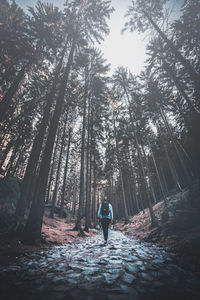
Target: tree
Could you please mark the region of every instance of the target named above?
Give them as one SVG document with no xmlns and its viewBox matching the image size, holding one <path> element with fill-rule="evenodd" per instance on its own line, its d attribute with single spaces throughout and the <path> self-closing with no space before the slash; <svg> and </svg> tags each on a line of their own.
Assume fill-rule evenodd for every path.
<svg viewBox="0 0 200 300">
<path fill-rule="evenodd" d="M 106 102 L 105 91 L 107 90 L 106 85 L 106 81 L 105 74 L 108 70 L 108 66 L 106 65 L 101 53 L 95 49 L 88 49 L 89 54 L 88 61 L 86 59 L 86 64 L 84 72 L 84 80 L 83 103 L 83 115 L 81 157 L 80 179 L 79 200 L 79 206 L 76 226 L 75 228 L 82 232 L 81 224 L 81 220 L 84 214 L 84 194 L 86 197 L 86 208 L 85 212 L 86 220 L 85 228 L 88 232 L 90 224 L 91 193 L 92 189 L 91 187 L 92 181 L 92 158 L 93 156 L 93 163 L 96 165 L 97 161 L 94 157 L 95 157 L 96 148 L 96 144 L 94 136 L 98 136 L 98 140 L 101 141 L 102 139 L 102 133 L 103 129 L 101 124 L 104 117 L 105 111 Z M 86 179 L 84 174 L 85 166 L 86 164 Z M 94 175 L 94 180 L 96 180 L 96 174 Z M 86 133 L 87 135 L 87 142 L 86 139 Z M 93 168 L 97 168 L 95 165 Z M 95 169 L 93 172 L 96 173 Z M 96 198 L 96 195 L 93 196 Z M 96 210 L 96 204 L 95 207 Z"/>
<path fill-rule="evenodd" d="M 38 175 L 37 184 L 38 188 L 35 194 L 32 204 L 29 216 L 24 232 L 25 240 L 31 238 L 32 241 L 37 241 L 40 239 L 42 222 L 44 210 L 44 204 L 45 192 L 47 183 L 52 152 L 56 133 L 63 105 L 66 87 L 67 85 L 70 72 L 72 66 L 75 49 L 81 38 L 84 38 L 84 33 L 88 34 L 92 30 L 91 37 L 98 40 L 102 38 L 102 34 L 107 32 L 106 18 L 107 18 L 112 10 L 109 6 L 111 4 L 107 1 L 102 1 L 97 3 L 96 1 L 88 1 L 77 6 L 77 3 L 72 2 L 70 3 L 66 3 L 66 10 L 68 14 L 70 9 L 74 13 L 74 8 L 78 8 L 78 10 L 75 14 L 73 20 L 73 30 L 71 34 L 71 44 L 69 52 L 68 61 L 66 65 L 60 85 L 60 89 L 58 95 L 53 116 L 51 121 L 43 156 Z M 91 23 L 93 26 L 88 28 L 86 25 L 90 26 Z M 88 20 L 85 24 L 84 20 Z"/>
<path fill-rule="evenodd" d="M 125 101 L 128 111 L 131 124 L 131 127 L 133 134 L 138 155 L 138 159 L 141 169 L 142 179 L 144 190 L 150 213 L 151 218 L 152 226 L 157 226 L 157 220 L 155 215 L 153 211 L 150 195 L 146 177 L 144 164 L 139 143 L 138 133 L 137 126 L 137 116 L 133 109 L 133 104 L 131 103 L 130 96 L 128 91 L 130 82 L 130 79 L 128 79 L 128 75 L 125 69 L 120 67 L 114 75 L 114 81 L 119 88 L 122 89 L 123 93 L 125 96 Z"/>
<path fill-rule="evenodd" d="M 14 1 L 10 8 L 9 12 L 13 13 L 13 5 L 16 12 L 14 15 L 14 18 L 12 26 L 15 26 L 15 22 L 20 28 L 15 29 L 17 34 L 14 39 L 15 43 L 14 48 L 19 48 L 23 47 L 22 51 L 23 51 L 27 54 L 21 59 L 19 69 L 12 83 L 3 96 L 0 103 L 0 121 L 5 120 L 8 111 L 13 102 L 13 98 L 18 90 L 20 84 L 24 78 L 26 74 L 30 72 L 32 66 L 36 65 L 40 63 L 42 59 L 46 58 L 50 59 L 49 51 L 53 48 L 54 50 L 60 41 L 59 37 L 61 32 L 57 32 L 62 20 L 62 14 L 55 8 L 50 4 L 44 4 L 39 1 L 36 6 L 36 9 L 30 8 L 29 7 L 29 11 L 32 15 L 32 17 L 26 16 L 26 19 L 21 9 L 17 7 Z M 10 33 L 8 30 L 10 30 L 9 26 L 5 26 L 4 33 L 3 31 L 5 40 L 2 41 L 4 48 L 5 53 L 9 51 L 10 44 L 6 41 Z M 24 45 L 28 48 L 30 49 L 24 49 Z M 14 30 L 12 30 L 11 33 L 12 35 Z M 20 46 L 18 45 L 20 42 Z"/>
<path fill-rule="evenodd" d="M 163 16 L 163 7 L 167 0 L 156 1 L 156 0 L 147 1 L 143 0 L 134 0 L 127 13 L 127 17 L 129 17 L 129 22 L 126 23 L 124 30 L 130 29 L 131 31 L 136 30 L 139 32 L 143 32 L 150 28 L 156 29 L 156 31 L 170 49 L 174 55 L 177 61 L 178 61 L 184 66 L 185 70 L 189 75 L 194 84 L 196 90 L 199 96 L 200 77 L 199 75 L 191 64 L 189 60 L 186 59 L 176 47 L 172 40 L 168 38 L 164 32 L 159 27 L 156 22 L 160 20 Z"/>
</svg>

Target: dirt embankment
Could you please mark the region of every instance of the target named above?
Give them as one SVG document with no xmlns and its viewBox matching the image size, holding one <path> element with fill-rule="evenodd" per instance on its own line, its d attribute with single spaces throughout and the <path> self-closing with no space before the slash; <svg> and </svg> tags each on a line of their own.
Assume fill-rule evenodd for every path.
<svg viewBox="0 0 200 300">
<path fill-rule="evenodd" d="M 156 204 L 153 209 L 158 220 L 159 227 L 151 228 L 151 221 L 149 211 L 148 209 L 130 218 L 130 222 L 125 226 L 123 222 L 119 222 L 115 225 L 115 229 L 123 232 L 134 237 L 134 238 L 143 240 L 149 242 L 157 243 L 159 245 L 167 247 L 176 252 L 181 260 L 196 269 L 200 267 L 200 218 L 199 214 L 200 210 L 200 192 L 199 185 L 195 185 L 189 192 L 189 190 L 173 195 L 167 199 L 167 205 L 166 207 L 163 201 Z"/>
<path fill-rule="evenodd" d="M 12 235 L 8 234 L 1 235 L 0 244 L 0 256 L 8 255 L 13 256 L 22 255 L 28 252 L 36 251 L 41 248 L 48 248 L 54 245 L 57 245 L 70 243 L 74 243 L 80 239 L 84 239 L 78 232 L 74 230 L 75 224 L 75 220 L 68 217 L 64 219 L 60 218 L 56 216 L 53 219 L 48 217 L 50 212 L 49 209 L 46 209 L 44 218 L 43 219 L 42 231 L 41 242 L 41 246 L 35 246 L 27 245 L 23 244 L 19 236 Z M 96 234 L 95 230 L 90 229 L 89 233 L 85 232 L 85 237 L 92 236 Z"/>
</svg>

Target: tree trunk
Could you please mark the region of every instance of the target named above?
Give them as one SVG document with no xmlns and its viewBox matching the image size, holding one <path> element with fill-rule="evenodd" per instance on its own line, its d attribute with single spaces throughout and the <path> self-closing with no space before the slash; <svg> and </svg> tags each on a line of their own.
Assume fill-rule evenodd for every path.
<svg viewBox="0 0 200 300">
<path fill-rule="evenodd" d="M 19 153 L 20 147 L 20 141 L 17 141 L 15 145 L 14 149 L 11 156 L 9 160 L 9 167 L 7 169 L 7 175 L 10 176 L 13 174 L 13 165 L 15 158 L 16 160 L 17 153 Z"/>
<path fill-rule="evenodd" d="M 83 106 L 83 116 L 81 144 L 81 159 L 80 178 L 79 198 L 79 205 L 77 219 L 75 227 L 75 231 L 76 230 L 82 234 L 83 234 L 83 230 L 81 225 L 81 221 L 83 217 L 84 204 L 85 186 L 85 180 L 84 176 L 85 166 L 85 142 L 86 122 L 86 109 L 87 103 L 88 89 L 86 81 L 85 83 L 85 88 Z"/>
<path fill-rule="evenodd" d="M 128 108 L 131 124 L 135 139 L 139 162 L 141 167 L 142 176 L 145 194 L 147 199 L 149 209 L 151 220 L 151 227 L 155 227 L 158 226 L 158 222 L 152 207 L 152 205 L 149 193 L 148 186 L 145 173 L 142 159 L 141 155 L 141 151 L 140 151 L 138 139 L 134 123 L 134 117 L 131 110 L 130 100 L 129 97 L 126 87 L 123 85 L 124 90 L 126 94 L 127 102 L 128 100 Z"/>
<path fill-rule="evenodd" d="M 134 171 L 134 168 L 132 160 L 132 157 L 129 146 L 128 148 L 129 152 L 128 158 L 129 156 L 129 163 L 131 167 L 131 180 L 132 184 L 131 191 L 132 189 L 133 199 L 135 204 L 134 211 L 139 212 L 139 206 L 137 194 L 136 189 L 136 179 Z"/>
<path fill-rule="evenodd" d="M 34 200 L 33 200 L 30 212 L 24 231 L 24 239 L 29 240 L 32 242 L 40 240 L 42 223 L 44 210 L 44 206 L 45 194 L 46 189 L 51 158 L 54 143 L 59 121 L 64 101 L 65 92 L 71 67 L 73 61 L 73 57 L 75 48 L 75 39 L 74 37 L 71 47 L 69 55 L 68 62 L 65 68 L 64 74 L 61 82 L 59 94 L 58 95 L 54 112 L 50 125 L 49 133 L 47 139 L 42 160 L 38 177 L 37 186 L 37 190 L 35 194 Z"/>
<path fill-rule="evenodd" d="M 55 94 L 56 90 L 56 87 L 58 80 L 61 68 L 63 63 L 63 59 L 65 54 L 68 42 L 69 41 L 67 41 L 63 49 L 62 55 L 58 65 L 56 69 L 55 76 L 50 93 L 48 94 L 46 98 L 47 102 L 46 106 L 44 110 L 44 114 L 32 147 L 31 152 L 24 177 L 21 187 L 21 195 L 20 199 L 19 204 L 17 207 L 16 212 L 17 215 L 23 217 L 26 205 L 26 201 L 30 190 L 31 184 L 32 181 L 36 174 L 36 170 L 41 152 L 45 134 L 50 116 L 50 112 L 52 107 Z"/>
<path fill-rule="evenodd" d="M 155 203 L 157 202 L 156 200 L 155 193 L 151 177 L 151 174 L 149 169 L 148 162 L 146 157 L 146 153 L 145 153 L 143 144 L 143 140 L 140 136 L 141 141 L 141 145 L 142 151 L 144 158 L 146 166 L 147 173 L 148 179 L 149 177 L 149 182 L 151 193 L 153 198 L 153 202 Z M 165 204 L 166 206 L 166 203 Z"/>
<path fill-rule="evenodd" d="M 6 113 L 8 110 L 12 102 L 12 100 L 18 90 L 20 84 L 23 78 L 27 68 L 29 68 L 32 63 L 27 63 L 29 64 L 25 64 L 19 72 L 13 82 L 11 86 L 6 93 L 2 99 L 0 103 L 0 122 L 5 120 L 7 118 Z"/>
<path fill-rule="evenodd" d="M 91 228 L 92 227 L 91 222 L 91 205 L 92 195 L 91 197 L 92 191 L 92 157 L 93 151 L 92 153 L 93 145 L 92 147 L 93 135 L 93 128 L 92 130 L 91 137 L 90 154 L 90 162 L 89 179 L 89 185 L 88 196 L 89 198 L 88 203 L 89 201 L 88 206 L 88 214 L 87 212 L 88 220 L 88 226 Z"/>
<path fill-rule="evenodd" d="M 75 216 L 76 207 L 77 197 L 77 185 L 75 181 L 73 192 L 73 200 L 72 211 L 72 215 Z"/>
<path fill-rule="evenodd" d="M 195 70 L 188 60 L 183 57 L 181 53 L 177 50 L 172 41 L 167 38 L 167 37 L 158 26 L 151 18 L 148 13 L 144 11 L 144 14 L 151 24 L 170 48 L 173 53 L 179 62 L 182 64 L 194 83 L 196 90 L 199 96 L 200 80 L 199 74 L 197 74 Z"/>
<path fill-rule="evenodd" d="M 65 196 L 65 192 L 67 177 L 68 166 L 69 158 L 70 149 L 71 143 L 72 129 L 70 126 L 69 133 L 68 142 L 67 153 L 65 163 L 64 178 L 62 188 L 61 205 L 59 215 L 62 219 L 63 216 L 63 211 Z"/>
<path fill-rule="evenodd" d="M 92 156 L 91 150 L 92 138 L 91 134 L 92 128 L 92 120 L 91 103 L 91 99 L 89 99 L 88 110 L 87 130 L 87 149 L 86 163 L 87 161 L 86 170 L 86 212 L 85 231 L 88 232 L 89 232 L 90 220 L 90 211 L 91 193 L 91 185 L 90 187 L 91 181 L 91 154 Z"/>
<path fill-rule="evenodd" d="M 50 199 L 50 194 L 52 185 L 53 177 L 54 167 L 56 155 L 58 148 L 59 141 L 58 134 L 57 134 L 54 148 L 53 152 L 53 156 L 51 169 L 49 178 L 48 189 L 46 197 L 46 199 L 45 203 L 48 204 Z"/>
<path fill-rule="evenodd" d="M 165 189 L 166 194 L 169 195 L 169 191 L 167 183 L 164 172 L 163 167 L 164 166 L 160 166 L 160 171 L 161 177 L 163 181 Z"/>
<path fill-rule="evenodd" d="M 154 154 L 152 149 L 149 143 L 148 142 L 148 146 L 149 148 L 151 153 L 154 166 L 156 173 L 157 178 L 159 185 L 162 195 L 165 205 L 167 205 L 167 201 L 166 198 L 162 184 L 158 169 Z"/>
<path fill-rule="evenodd" d="M 5 152 L 4 150 L 2 154 L 1 152 L 1 168 L 4 163 L 8 154 L 11 150 L 14 145 L 15 141 L 15 140 L 11 138 L 11 139 L 6 146 Z"/>
<path fill-rule="evenodd" d="M 125 193 L 123 177 L 121 165 L 120 158 L 118 142 L 117 138 L 115 122 L 114 113 L 113 111 L 113 120 L 114 130 L 114 134 L 116 149 L 117 157 L 119 172 L 120 179 L 122 191 L 122 196 L 124 212 L 125 224 L 128 224 L 129 222 L 128 212 L 127 207 L 127 202 Z"/>
<path fill-rule="evenodd" d="M 136 208 L 135 209 L 137 214 L 140 210 L 139 207 L 139 203 L 137 191 L 136 186 L 136 180 L 137 180 L 135 175 L 133 171 L 132 173 L 133 179 L 133 186 L 134 192 L 133 190 L 134 195 Z"/>
<path fill-rule="evenodd" d="M 174 72 L 170 66 L 162 56 L 161 54 L 161 59 L 163 63 L 163 67 L 169 75 L 170 77 L 173 81 L 177 89 L 182 96 L 185 100 L 188 105 L 189 109 L 190 107 L 191 112 L 193 112 L 195 116 L 200 117 L 200 113 L 197 108 L 196 109 L 192 102 L 189 98 L 184 89 L 179 79 Z"/>
<path fill-rule="evenodd" d="M 181 154 L 176 145 L 176 143 L 173 136 L 171 129 L 167 120 L 164 112 L 162 107 L 160 105 L 160 113 L 163 120 L 166 128 L 170 136 L 175 150 L 178 158 L 180 162 L 180 164 L 182 167 L 183 171 L 185 175 L 186 180 L 188 185 L 190 186 L 192 182 L 187 169 L 184 162 Z"/>
<path fill-rule="evenodd" d="M 158 226 L 158 222 L 157 219 L 153 210 L 152 204 L 149 192 L 148 185 L 146 179 L 146 177 L 143 163 L 141 155 L 138 141 L 133 122 L 132 120 L 132 125 L 134 132 L 135 142 L 136 140 L 136 145 L 138 153 L 138 157 L 141 169 L 142 175 L 142 179 L 144 187 L 144 191 L 146 196 L 147 201 L 150 214 L 151 220 L 151 226 L 153 227 Z"/>
<path fill-rule="evenodd" d="M 177 174 L 176 173 L 175 168 L 172 163 L 170 157 L 169 157 L 166 145 L 164 145 L 165 152 L 167 159 L 170 170 L 172 175 L 174 179 L 174 181 L 180 191 L 182 191 L 181 185 L 180 185 Z"/>
<path fill-rule="evenodd" d="M 67 124 L 67 115 L 66 118 L 65 123 L 61 140 L 61 146 L 57 169 L 56 176 L 55 186 L 53 194 L 53 199 L 50 214 L 50 218 L 54 218 L 54 214 L 55 206 L 57 202 L 58 185 L 61 168 L 61 165 L 63 153 L 65 136 L 66 132 Z"/>
<path fill-rule="evenodd" d="M 96 219 L 97 213 L 96 208 L 97 210 L 96 199 L 96 191 L 97 187 L 96 180 L 96 163 L 95 146 L 95 139 L 94 137 L 93 153 L 93 216 L 94 228 L 96 228 L 97 222 L 97 217 Z"/>
</svg>

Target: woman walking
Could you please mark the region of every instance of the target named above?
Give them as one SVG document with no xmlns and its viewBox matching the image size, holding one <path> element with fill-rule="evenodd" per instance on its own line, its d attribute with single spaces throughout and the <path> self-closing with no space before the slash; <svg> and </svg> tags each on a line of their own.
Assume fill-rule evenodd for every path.
<svg viewBox="0 0 200 300">
<path fill-rule="evenodd" d="M 108 202 L 107 197 L 108 196 L 105 196 L 102 202 L 99 207 L 98 212 L 98 217 L 100 220 L 103 231 L 104 238 L 104 242 L 105 246 L 107 244 L 108 236 L 108 228 L 110 223 L 113 219 L 113 210 L 112 205 Z"/>
</svg>

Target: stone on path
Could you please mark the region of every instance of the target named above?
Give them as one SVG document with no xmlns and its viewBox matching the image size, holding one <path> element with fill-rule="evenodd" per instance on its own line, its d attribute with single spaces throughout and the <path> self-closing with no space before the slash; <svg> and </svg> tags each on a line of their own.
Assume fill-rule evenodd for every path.
<svg viewBox="0 0 200 300">
<path fill-rule="evenodd" d="M 154 278 L 150 275 L 146 273 L 142 272 L 140 275 L 142 278 L 148 281 L 152 281 L 153 279 Z"/>
<path fill-rule="evenodd" d="M 123 275 L 122 282 L 123 280 L 123 282 L 131 284 L 136 278 L 136 276 L 126 273 Z"/>
<path fill-rule="evenodd" d="M 131 263 L 127 264 L 129 265 L 125 265 L 127 266 L 125 267 L 127 271 L 129 271 L 131 273 L 138 273 L 139 269 L 135 264 Z"/>
</svg>

